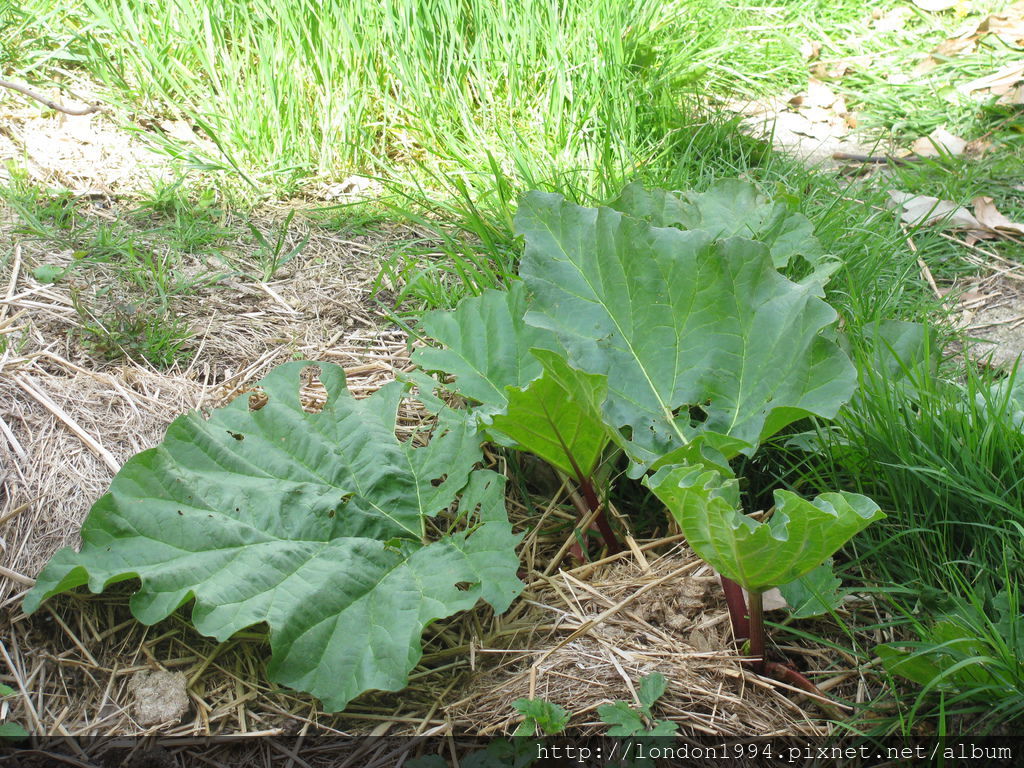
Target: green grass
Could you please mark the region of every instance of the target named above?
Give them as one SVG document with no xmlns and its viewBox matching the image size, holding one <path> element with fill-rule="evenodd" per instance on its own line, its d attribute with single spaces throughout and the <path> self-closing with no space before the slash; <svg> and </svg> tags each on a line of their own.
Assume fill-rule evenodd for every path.
<svg viewBox="0 0 1024 768">
<path fill-rule="evenodd" d="M 183 184 L 157 185 L 149 195 L 141 197 L 133 210 L 120 210 L 121 217 L 113 222 L 90 214 L 87 206 L 63 188 L 44 188 L 30 182 L 24 173 L 13 167 L 9 184 L 0 190 L 0 200 L 16 214 L 15 233 L 23 238 L 45 243 L 49 252 L 59 255 L 55 263 L 46 257 L 31 266 L 34 278 L 43 283 L 62 283 L 67 286 L 79 322 L 70 332 L 88 352 L 103 360 L 114 361 L 126 358 L 164 369 L 189 359 L 193 332 L 181 316 L 182 303 L 230 274 L 243 275 L 243 269 L 230 261 L 222 246 L 229 237 L 238 237 L 237 227 L 229 228 L 225 212 L 211 204 L 207 190 L 189 190 Z"/>
<path fill-rule="evenodd" d="M 852 25 L 867 18 L 860 4 L 838 5 L 814 0 L 750 8 L 719 0 L 696 4 L 674 0 L 383 0 L 227 0 L 171 0 L 157 4 L 133 0 L 82 0 L 62 5 L 63 16 L 55 15 L 53 0 L 29 0 L 21 10 L 9 9 L 7 27 L 0 33 L 13 74 L 47 80 L 46 63 L 10 41 L 27 40 L 29 51 L 46 45 L 105 85 L 104 96 L 112 104 L 152 117 L 184 115 L 220 148 L 218 157 L 178 144 L 174 151 L 198 166 L 232 168 L 257 183 L 283 186 L 312 173 L 335 177 L 357 169 L 391 175 L 418 162 L 447 173 L 465 174 L 467 188 L 500 195 L 500 189 L 484 183 L 496 168 L 519 189 L 550 185 L 600 197 L 619 181 L 656 161 L 676 128 L 686 122 L 679 96 L 694 92 L 763 94 L 805 81 L 806 68 L 799 51 L 800 39 L 814 36 L 818 21 Z"/>
<path fill-rule="evenodd" d="M 898 675 L 891 683 L 898 714 L 871 723 L 874 730 L 911 732 L 923 720 L 971 715 L 977 727 L 998 728 L 1006 718 L 1024 716 L 1024 669 L 1020 665 L 1021 637 L 1020 567 L 1024 559 L 1020 541 L 1024 526 L 1024 485 L 1019 468 L 1024 452 L 1024 392 L 1014 375 L 944 358 L 936 341 L 916 361 L 906 360 L 898 372 L 877 363 L 876 353 L 859 344 L 855 355 L 861 379 L 857 397 L 841 414 L 834 428 L 820 431 L 818 449 L 811 453 L 780 447 L 773 457 L 776 475 L 808 494 L 839 487 L 864 493 L 875 499 L 890 516 L 862 533 L 855 542 L 864 579 L 880 584 L 890 596 L 888 609 L 897 615 L 891 623 L 915 661 L 914 688 Z"/>
</svg>

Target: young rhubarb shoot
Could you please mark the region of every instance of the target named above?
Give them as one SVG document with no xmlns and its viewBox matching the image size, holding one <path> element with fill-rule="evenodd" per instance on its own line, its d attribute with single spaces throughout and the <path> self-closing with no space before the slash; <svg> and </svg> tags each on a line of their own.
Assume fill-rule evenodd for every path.
<svg viewBox="0 0 1024 768">
<path fill-rule="evenodd" d="M 767 590 L 793 581 L 819 566 L 855 534 L 884 515 L 871 499 L 855 493 L 825 493 L 811 502 L 784 490 L 776 490 L 774 512 L 767 521 L 758 521 L 740 512 L 738 483 L 734 478 L 724 479 L 719 471 L 699 465 L 683 465 L 664 468 L 644 481 L 664 503 L 681 528 L 693 550 L 722 575 L 746 589 L 749 595 L 749 633 L 751 653 L 760 664 L 764 659 L 765 642 L 761 595 Z"/>
</svg>

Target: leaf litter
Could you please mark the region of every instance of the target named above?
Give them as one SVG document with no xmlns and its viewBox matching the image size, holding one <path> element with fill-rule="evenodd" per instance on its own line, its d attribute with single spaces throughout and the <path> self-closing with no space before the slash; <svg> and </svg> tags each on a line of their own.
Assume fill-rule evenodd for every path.
<svg viewBox="0 0 1024 768">
<path fill-rule="evenodd" d="M 1014 112 L 1003 113 L 1004 134 L 991 130 L 978 136 L 977 117 L 970 128 L 950 115 L 926 135 L 900 137 L 893 128 L 889 100 L 902 101 L 902 89 L 924 89 L 960 108 L 960 112 L 1019 107 L 1024 101 L 1024 64 L 1015 52 L 1024 47 L 1024 0 L 992 13 L 976 13 L 970 3 L 942 0 L 921 0 L 886 11 L 876 8 L 862 24 L 865 31 L 844 39 L 803 39 L 798 46 L 810 73 L 803 93 L 786 92 L 762 99 L 728 102 L 726 107 L 743 116 L 743 130 L 770 139 L 777 150 L 803 158 L 808 165 L 840 169 L 844 174 L 870 177 L 879 185 L 897 176 L 896 166 L 922 160 L 945 163 L 952 158 L 1000 160 L 993 153 L 1013 152 Z M 992 196 L 976 193 L 969 205 L 907 191 L 893 190 L 891 203 L 906 225 L 944 229 L 943 236 L 962 245 L 962 259 L 982 270 L 980 280 L 997 279 L 1011 287 L 990 314 L 984 307 L 975 307 L 975 345 L 996 364 L 1012 366 L 1024 350 L 1024 330 L 1018 321 L 1018 301 L 1021 264 L 994 251 L 995 243 L 1020 243 L 1024 236 L 1019 217 L 1002 213 Z M 913 50 L 924 36 L 966 15 L 960 27 L 915 56 Z M 913 126 L 916 115 L 908 105 L 905 124 Z M 879 132 L 878 118 L 885 118 L 890 129 Z M 922 272 L 935 282 L 923 259 Z"/>
<path fill-rule="evenodd" d="M 1024 235 L 1024 224 L 1011 221 L 997 209 L 992 197 L 980 196 L 973 199 L 973 213 L 951 201 L 894 190 L 890 190 L 890 207 L 897 209 L 902 221 L 910 226 L 937 226 L 965 231 L 967 244 L 972 245 L 982 240 L 999 239 L 1016 240 Z"/>
</svg>

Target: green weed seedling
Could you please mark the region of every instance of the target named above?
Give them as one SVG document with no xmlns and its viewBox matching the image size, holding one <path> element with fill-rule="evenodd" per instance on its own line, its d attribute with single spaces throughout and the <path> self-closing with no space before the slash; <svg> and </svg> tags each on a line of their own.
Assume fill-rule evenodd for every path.
<svg viewBox="0 0 1024 768">
<path fill-rule="evenodd" d="M 637 744 L 650 744 L 653 739 L 673 737 L 679 728 L 675 722 L 655 719 L 652 709 L 667 689 L 667 681 L 662 674 L 655 672 L 642 678 L 637 690 L 638 706 L 634 707 L 623 701 L 617 701 L 598 707 L 598 715 L 604 723 L 610 727 L 607 732 L 607 736 L 629 739 Z M 654 761 L 646 756 L 631 756 L 619 765 L 637 768 L 654 765 Z"/>
<path fill-rule="evenodd" d="M 295 211 L 291 210 L 279 228 L 273 242 L 269 241 L 265 236 L 253 223 L 249 222 L 248 226 L 259 247 L 257 258 L 261 278 L 263 282 L 270 281 L 279 270 L 302 252 L 305 248 L 310 238 L 309 232 L 295 245 L 290 248 L 286 249 L 289 228 L 295 216 Z"/>
<path fill-rule="evenodd" d="M 8 162 L 6 166 L 9 177 L 8 185 L 0 189 L 0 199 L 9 206 L 19 217 L 18 232 L 36 237 L 58 239 L 66 237 L 68 232 L 74 228 L 79 220 L 74 197 L 70 190 L 43 188 L 33 183 L 24 169 Z"/>
<path fill-rule="evenodd" d="M 519 738 L 507 739 L 499 738 L 493 740 L 484 748 L 460 757 L 457 764 L 459 768 L 528 768 L 536 763 L 539 758 L 538 741 Z M 454 765 L 439 755 L 428 755 L 415 758 L 405 763 L 408 768 L 450 768 Z"/>
<path fill-rule="evenodd" d="M 0 743 L 15 743 L 20 742 L 28 738 L 29 734 L 20 724 L 4 720 L 0 722 Z M 8 686 L 0 683 L 0 708 L 6 710 L 6 705 L 2 700 L 15 694 L 15 690 Z"/>
<path fill-rule="evenodd" d="M 598 707 L 598 714 L 602 721 L 610 727 L 607 735 L 617 737 L 628 737 L 643 736 L 652 737 L 673 735 L 678 729 L 678 725 L 670 721 L 656 720 L 652 712 L 652 708 L 665 692 L 667 688 L 667 681 L 663 675 L 655 672 L 641 679 L 637 692 L 638 706 L 634 707 L 623 701 L 617 701 Z"/>
<path fill-rule="evenodd" d="M 184 347 L 193 335 L 188 323 L 169 310 L 150 306 L 145 302 L 135 305 L 117 305 L 99 315 L 88 308 L 81 294 L 72 291 L 72 305 L 82 322 L 71 332 L 77 335 L 85 349 L 103 359 L 110 361 L 126 359 L 146 362 L 158 369 L 164 369 L 188 360 L 192 354 Z"/>
<path fill-rule="evenodd" d="M 135 219 L 148 219 L 158 226 L 151 232 L 165 235 L 171 247 L 179 252 L 192 254 L 206 251 L 233 233 L 224 224 L 225 213 L 218 205 L 216 191 L 206 188 L 194 193 L 184 186 L 184 177 L 172 183 L 155 183 L 152 189 L 133 212 Z"/>
<path fill-rule="evenodd" d="M 69 268 L 65 268 L 50 264 L 41 264 L 32 269 L 32 276 L 39 282 L 45 284 L 50 284 L 58 282 L 67 272 Z"/>
<path fill-rule="evenodd" d="M 537 735 L 538 730 L 544 734 L 550 736 L 556 735 L 564 731 L 570 719 L 569 713 L 563 708 L 558 705 L 543 699 L 528 699 L 522 698 L 513 702 L 513 707 L 523 716 L 524 720 L 518 727 L 514 736 L 519 737 L 531 737 Z"/>
</svg>

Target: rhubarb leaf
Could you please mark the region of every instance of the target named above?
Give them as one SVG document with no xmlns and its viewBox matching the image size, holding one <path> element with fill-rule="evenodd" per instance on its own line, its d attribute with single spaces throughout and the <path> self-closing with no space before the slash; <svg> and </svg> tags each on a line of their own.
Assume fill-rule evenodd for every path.
<svg viewBox="0 0 1024 768">
<path fill-rule="evenodd" d="M 558 348 L 553 335 L 542 329 L 526 325 L 523 319 L 526 309 L 526 290 L 522 282 L 516 282 L 506 291 L 488 289 L 480 295 L 463 299 L 453 311 L 439 310 L 425 314 L 420 324 L 426 335 L 440 343 L 444 348 L 429 347 L 416 350 L 411 359 L 424 370 L 442 372 L 456 377 L 456 391 L 480 406 L 475 410 L 482 415 L 501 411 L 506 403 L 506 387 L 523 387 L 542 374 L 540 361 L 530 352 L 534 348 Z"/>
<path fill-rule="evenodd" d="M 584 208 L 568 203 L 558 195 L 533 192 L 525 196 L 515 217 L 516 230 L 527 239 L 520 273 L 534 297 L 526 316 L 527 323 L 555 333 L 574 369 L 607 376 L 609 390 L 603 413 L 612 426 L 628 429 L 630 458 L 645 467 L 706 431 L 741 441 L 742 453 L 752 454 L 759 442 L 794 421 L 812 414 L 831 419 L 856 387 L 856 372 L 844 352 L 821 332 L 837 320 L 835 311 L 815 295 L 815 287 L 793 283 L 777 273 L 766 245 L 737 236 L 716 242 L 705 231 L 657 228 L 608 208 Z"/>
<path fill-rule="evenodd" d="M 788 613 L 794 619 L 802 619 L 831 613 L 841 606 L 846 592 L 840 589 L 842 581 L 834 575 L 830 559 L 792 582 L 779 585 L 779 590 L 788 606 Z"/>
<path fill-rule="evenodd" d="M 256 411 L 241 397 L 205 418 L 194 412 L 172 422 L 162 444 L 129 460 L 93 507 L 83 527 L 81 552 L 63 549 L 52 558 L 25 599 L 23 609 L 31 614 L 45 598 L 84 584 L 96 593 L 113 583 L 138 578 L 142 584 L 130 601 L 134 616 L 151 625 L 193 599 L 192 619 L 198 631 L 224 641 L 238 631 L 263 622 L 269 626 L 272 657 L 267 669 L 272 679 L 318 696 L 328 710 L 340 710 L 363 690 L 400 690 L 422 655 L 420 635 L 429 622 L 472 607 L 482 598 L 502 612 L 520 591 L 516 542 L 504 509 L 503 477 L 473 467 L 481 456 L 475 426 L 451 412 L 442 413 L 433 438 L 424 448 L 396 439 L 395 424 L 403 387 L 393 382 L 362 401 L 351 397 L 338 366 L 317 363 L 328 398 L 320 413 L 305 412 L 299 398 L 300 373 L 311 364 L 299 362 L 278 367 L 259 383 L 268 400 Z M 455 530 L 428 542 L 425 521 L 459 501 Z"/>
<path fill-rule="evenodd" d="M 507 387 L 507 408 L 492 418 L 488 432 L 498 431 L 514 441 L 518 448 L 533 453 L 568 475 L 577 476 L 577 469 L 584 479 L 591 476 L 611 438 L 611 432 L 602 417 L 601 406 L 606 396 L 607 384 L 605 377 L 583 373 L 572 368 L 556 353 L 538 349 L 533 352 L 543 367 L 543 374 L 524 388 Z"/>
<path fill-rule="evenodd" d="M 750 591 L 759 592 L 794 581 L 821 564 L 853 536 L 872 522 L 885 516 L 873 501 L 862 495 L 846 492 L 821 494 L 812 502 L 787 491 L 776 489 L 774 513 L 766 523 L 757 521 L 739 511 L 739 493 L 737 479 L 722 480 L 720 473 L 701 466 L 684 465 L 664 468 L 644 481 L 663 502 L 680 526 L 693 550 L 720 573 Z"/>
<path fill-rule="evenodd" d="M 823 260 L 823 249 L 815 236 L 812 222 L 801 214 L 790 212 L 785 204 L 773 201 L 763 195 L 751 184 L 733 179 L 717 181 L 706 193 L 670 192 L 659 189 L 648 190 L 638 184 L 629 184 L 611 207 L 630 216 L 647 220 L 652 226 L 704 230 L 715 240 L 738 236 L 762 242 L 769 248 L 775 268 L 782 269 L 790 265 L 797 255 L 813 266 Z"/>
</svg>

